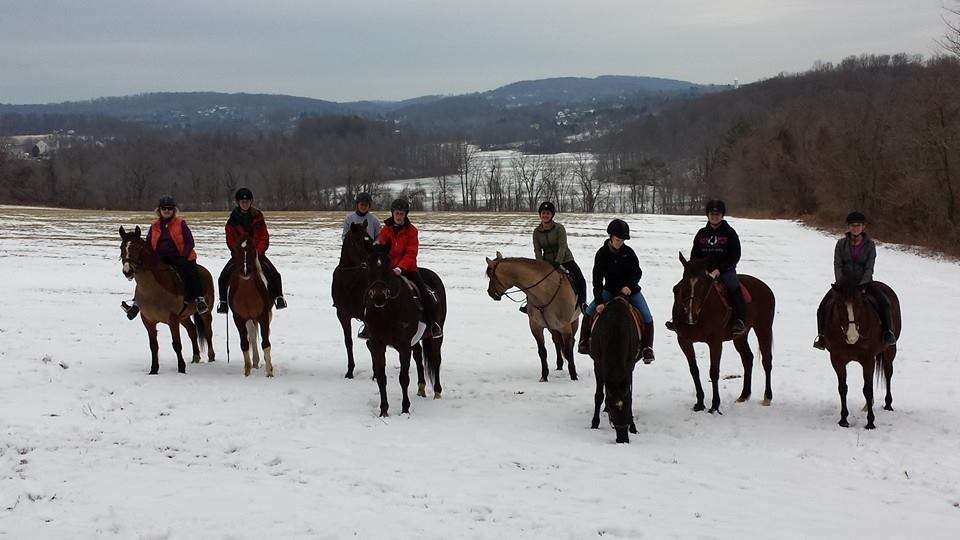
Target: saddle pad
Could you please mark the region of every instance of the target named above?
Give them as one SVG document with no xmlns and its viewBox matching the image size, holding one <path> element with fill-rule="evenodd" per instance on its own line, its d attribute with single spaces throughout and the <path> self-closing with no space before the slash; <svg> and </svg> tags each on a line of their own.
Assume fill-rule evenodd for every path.
<svg viewBox="0 0 960 540">
<path fill-rule="evenodd" d="M 729 309 L 731 307 L 727 289 L 722 283 L 716 281 L 715 286 L 718 293 L 725 306 Z M 740 282 L 740 288 L 745 304 L 750 304 L 752 301 L 752 297 L 744 284 Z"/>
</svg>

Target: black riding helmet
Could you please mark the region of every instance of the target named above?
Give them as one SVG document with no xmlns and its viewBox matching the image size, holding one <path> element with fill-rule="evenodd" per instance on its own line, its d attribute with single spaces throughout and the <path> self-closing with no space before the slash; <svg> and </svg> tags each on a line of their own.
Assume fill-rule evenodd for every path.
<svg viewBox="0 0 960 540">
<path fill-rule="evenodd" d="M 159 198 L 158 207 L 176 207 L 177 205 L 176 201 L 172 195 L 164 195 Z"/>
<path fill-rule="evenodd" d="M 391 211 L 399 210 L 404 212 L 408 214 L 410 210 L 410 206 L 409 201 L 403 198 L 398 198 L 393 201 L 391 205 Z"/>
<path fill-rule="evenodd" d="M 711 200 L 706 203 L 705 209 L 705 214 L 708 214 L 712 212 L 718 212 L 725 216 L 726 214 L 726 207 L 725 203 L 721 200 Z"/>
<path fill-rule="evenodd" d="M 245 187 L 242 187 L 236 191 L 235 196 L 236 201 L 244 200 L 253 200 L 253 195 L 251 190 Z"/>
<path fill-rule="evenodd" d="M 624 240 L 630 239 L 629 226 L 626 222 L 620 219 L 614 219 L 608 224 L 607 231 L 608 235 L 616 236 Z"/>
<path fill-rule="evenodd" d="M 371 195 L 367 192 L 362 192 L 357 194 L 355 200 L 355 204 L 363 203 L 372 204 L 372 199 Z"/>
<path fill-rule="evenodd" d="M 858 211 L 853 211 L 847 215 L 846 220 L 847 225 L 855 223 L 866 224 L 867 222 L 866 216 L 862 213 Z"/>
<path fill-rule="evenodd" d="M 552 215 L 556 215 L 556 209 L 555 204 L 549 201 L 545 201 L 540 204 L 538 208 L 538 213 L 545 211 L 549 211 Z"/>
</svg>

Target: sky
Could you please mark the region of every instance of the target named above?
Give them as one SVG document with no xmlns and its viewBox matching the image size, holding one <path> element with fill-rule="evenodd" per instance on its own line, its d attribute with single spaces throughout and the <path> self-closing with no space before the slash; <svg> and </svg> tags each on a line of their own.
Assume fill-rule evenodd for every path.
<svg viewBox="0 0 960 540">
<path fill-rule="evenodd" d="M 287 94 L 339 101 L 407 98 L 430 94 L 453 94 L 487 90 L 516 81 L 561 76 L 644 75 L 707 83 L 751 82 L 781 73 L 806 70 L 817 60 L 836 62 L 851 54 L 908 52 L 927 56 L 939 52 L 936 40 L 944 33 L 943 6 L 960 5 L 953 0 L 480 0 L 465 2 L 454 0 L 327 1 L 323 0 L 155 1 L 125 0 L 0 0 L 0 103 L 40 103 L 157 91 L 213 91 Z"/>
</svg>

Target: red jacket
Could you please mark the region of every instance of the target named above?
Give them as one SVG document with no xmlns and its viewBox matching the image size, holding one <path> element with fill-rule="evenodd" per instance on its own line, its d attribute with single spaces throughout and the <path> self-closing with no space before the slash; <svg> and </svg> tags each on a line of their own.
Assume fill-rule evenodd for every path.
<svg viewBox="0 0 960 540">
<path fill-rule="evenodd" d="M 194 240 L 191 232 L 182 219 L 176 216 L 165 222 L 160 219 L 154 221 L 151 225 L 148 238 L 152 249 L 157 252 L 159 242 L 165 225 L 168 233 L 179 254 L 191 261 L 195 261 L 197 257 L 194 247 Z M 158 253 L 160 256 L 165 254 Z"/>
<path fill-rule="evenodd" d="M 240 217 L 242 216 L 241 212 L 238 208 L 234 210 L 225 226 L 226 238 L 226 242 L 231 252 L 238 250 L 240 239 L 244 233 L 252 237 L 258 254 L 264 254 L 267 250 L 269 246 L 269 235 L 262 212 L 252 207 L 249 211 L 250 221 L 250 227 L 252 231 L 245 228 Z"/>
<path fill-rule="evenodd" d="M 377 240 L 380 245 L 390 245 L 390 260 L 393 267 L 398 267 L 405 273 L 417 272 L 417 257 L 419 245 L 417 228 L 407 220 L 404 225 L 398 228 L 394 224 L 393 217 L 386 220 Z"/>
</svg>

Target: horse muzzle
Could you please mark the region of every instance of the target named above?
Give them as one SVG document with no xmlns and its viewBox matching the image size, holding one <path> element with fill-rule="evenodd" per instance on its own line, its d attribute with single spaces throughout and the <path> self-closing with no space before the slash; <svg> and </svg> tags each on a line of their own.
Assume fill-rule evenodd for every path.
<svg viewBox="0 0 960 540">
<path fill-rule="evenodd" d="M 122 271 L 123 275 L 129 280 L 127 281 L 133 280 L 135 276 L 135 270 L 131 264 L 127 262 L 123 263 Z"/>
</svg>

